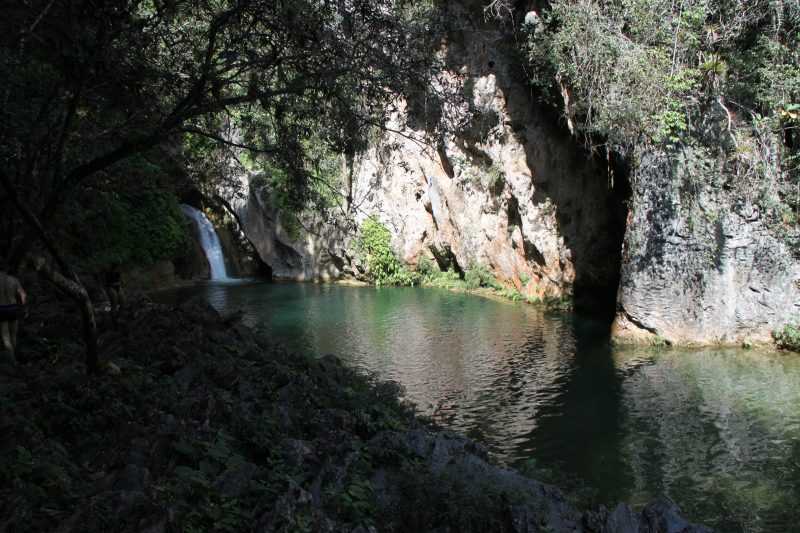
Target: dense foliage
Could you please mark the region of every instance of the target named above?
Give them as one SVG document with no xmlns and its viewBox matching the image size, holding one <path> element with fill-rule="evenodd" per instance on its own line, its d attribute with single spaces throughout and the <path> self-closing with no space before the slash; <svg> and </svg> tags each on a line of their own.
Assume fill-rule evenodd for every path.
<svg viewBox="0 0 800 533">
<path fill-rule="evenodd" d="M 800 352 L 800 325 L 795 325 L 789 324 L 774 333 L 774 337 L 777 345 L 784 349 Z"/>
<path fill-rule="evenodd" d="M 370 280 L 377 285 L 413 285 L 419 282 L 419 277 L 416 273 L 409 270 L 397 257 L 391 247 L 391 233 L 382 223 L 373 217 L 367 217 L 360 226 L 357 247 L 367 268 L 367 274 Z"/>
<path fill-rule="evenodd" d="M 491 272 L 484 265 L 473 265 L 465 273 L 464 280 L 468 289 L 475 289 L 483 287 L 488 288 L 492 288 L 500 291 L 502 287 Z"/>
<path fill-rule="evenodd" d="M 74 253 L 79 254 L 78 263 L 92 271 L 99 271 L 122 266 L 147 266 L 163 259 L 171 259 L 184 253 L 188 242 L 186 219 L 179 209 L 175 196 L 169 193 L 153 190 L 123 195 L 111 193 L 102 193 L 95 198 L 96 204 L 91 208 L 81 212 L 84 218 L 77 222 L 83 228 L 92 228 L 93 234 L 91 239 L 81 239 L 72 245 Z"/>
<path fill-rule="evenodd" d="M 121 189 L 126 196 L 141 177 L 126 174 L 126 163 L 135 158 L 175 160 L 205 194 L 212 195 L 222 186 L 230 187 L 232 162 L 246 150 L 253 161 L 282 169 L 286 202 L 299 207 L 314 189 L 308 185 L 327 170 L 316 162 L 329 160 L 328 153 L 353 155 L 371 128 L 382 128 L 399 95 L 431 92 L 430 79 L 437 67 L 431 50 L 435 9 L 432 4 L 393 0 L 339 2 L 250 0 L 181 0 L 166 2 L 143 0 L 33 0 L 4 8 L 0 28 L 0 99 L 0 220 L 5 248 L 0 267 L 16 271 L 31 263 L 83 306 L 87 332 L 96 331 L 90 301 L 62 243 L 95 238 L 95 233 L 77 224 L 63 224 L 78 200 L 92 193 L 110 204 L 93 206 L 101 213 L 112 216 L 114 227 L 129 224 L 115 197 Z M 131 254 L 118 250 L 111 255 L 125 257 Z"/>
<path fill-rule="evenodd" d="M 728 177 L 723 186 L 736 189 L 740 196 L 771 208 L 776 222 L 795 224 L 800 204 L 800 2 L 759 0 L 554 0 L 541 17 L 529 12 L 523 25 L 532 78 L 552 102 L 561 107 L 571 129 L 586 136 L 591 144 L 606 143 L 610 150 L 628 155 L 643 147 L 695 146 Z"/>
</svg>

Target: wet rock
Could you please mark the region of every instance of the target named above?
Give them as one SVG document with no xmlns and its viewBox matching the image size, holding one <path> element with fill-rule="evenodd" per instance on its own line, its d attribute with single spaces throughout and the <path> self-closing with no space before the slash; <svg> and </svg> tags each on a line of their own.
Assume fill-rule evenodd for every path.
<svg viewBox="0 0 800 533">
<path fill-rule="evenodd" d="M 336 356 L 332 354 L 326 354 L 317 360 L 317 364 L 322 375 L 329 379 L 340 383 L 345 375 L 345 367 L 340 359 Z"/>
<path fill-rule="evenodd" d="M 627 504 L 619 504 L 609 515 L 604 526 L 604 531 L 616 533 L 639 533 L 639 518 Z"/>
<path fill-rule="evenodd" d="M 512 505 L 510 508 L 510 520 L 511 530 L 515 533 L 537 533 L 541 531 L 540 524 L 541 520 L 537 514 L 530 506 L 524 505 Z"/>
<path fill-rule="evenodd" d="M 580 530 L 581 514 L 568 505 L 561 494 L 555 489 L 523 476 L 517 472 L 493 465 L 488 462 L 481 448 L 468 439 L 450 434 L 431 433 L 424 430 L 416 430 L 401 434 L 382 434 L 372 441 L 370 446 L 381 446 L 388 440 L 394 441 L 403 453 L 415 455 L 444 487 L 450 487 L 454 498 L 479 499 L 490 493 L 501 500 L 520 502 L 508 506 L 506 511 L 513 526 L 511 530 L 521 532 L 540 531 L 544 525 L 557 532 Z M 385 484 L 389 486 L 395 483 L 392 472 L 386 472 Z"/>
<path fill-rule="evenodd" d="M 585 512 L 583 518 L 583 524 L 588 531 L 600 533 L 639 533 L 640 521 L 640 516 L 636 513 L 627 505 L 621 503 L 610 512 L 603 505 L 597 510 Z"/>
<path fill-rule="evenodd" d="M 489 494 L 506 502 L 507 530 L 517 533 L 551 532 L 622 533 L 710 533 L 707 528 L 694 525 L 682 518 L 679 508 L 670 500 L 663 498 L 648 505 L 641 514 L 634 513 L 628 505 L 620 504 L 610 512 L 605 509 L 581 513 L 569 504 L 558 489 L 523 476 L 517 472 L 491 464 L 482 448 L 465 438 L 445 433 L 433 433 L 423 430 L 414 430 L 401 434 L 386 432 L 378 435 L 370 443 L 371 454 L 378 456 L 379 451 L 409 454 L 422 461 L 425 471 L 435 474 L 435 481 L 456 500 L 477 501 Z M 396 491 L 396 485 L 400 484 L 397 472 L 388 467 L 375 472 L 371 480 L 373 488 L 383 507 L 392 507 L 403 495 Z M 491 512 L 499 513 L 495 507 Z"/>
<path fill-rule="evenodd" d="M 236 326 L 244 317 L 244 312 L 241 310 L 236 310 L 223 316 L 223 321 L 227 327 L 232 327 Z"/>
</svg>

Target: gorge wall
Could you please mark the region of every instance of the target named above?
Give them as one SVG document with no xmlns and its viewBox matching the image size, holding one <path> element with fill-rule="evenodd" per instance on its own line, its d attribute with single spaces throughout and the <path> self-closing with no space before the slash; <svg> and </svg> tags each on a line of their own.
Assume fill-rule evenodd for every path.
<svg viewBox="0 0 800 533">
<path fill-rule="evenodd" d="M 797 227 L 776 228 L 767 222 L 760 208 L 737 191 L 727 191 L 721 182 L 729 178 L 716 169 L 707 167 L 692 149 L 686 148 L 670 153 L 645 153 L 633 179 L 634 187 L 627 231 L 623 245 L 621 280 L 618 295 L 618 313 L 612 330 L 619 340 L 648 340 L 656 336 L 673 343 L 713 343 L 734 344 L 769 341 L 773 330 L 800 316 L 800 248 L 797 241 Z"/>
<path fill-rule="evenodd" d="M 375 216 L 392 231 L 394 248 L 403 261 L 414 266 L 423 255 L 435 259 L 441 268 L 462 271 L 478 264 L 489 268 L 500 281 L 532 297 L 555 297 L 599 293 L 612 302 L 619 270 L 619 252 L 625 214 L 618 190 L 609 182 L 605 161 L 596 162 L 572 141 L 558 125 L 556 116 L 539 108 L 527 88 L 520 65 L 515 62 L 508 34 L 484 22 L 482 13 L 451 5 L 448 20 L 459 21 L 447 36 L 443 49 L 451 80 L 461 79 L 468 106 L 458 111 L 473 116 L 467 127 L 442 138 L 437 147 L 423 142 L 425 126 L 415 115 L 420 104 L 411 101 L 404 108 L 410 126 L 398 115 L 387 133 L 352 163 L 352 201 L 348 212 L 324 219 L 319 214 L 303 217 L 301 234 L 293 233 L 260 191 L 251 191 L 247 202 L 240 206 L 245 231 L 277 277 L 296 279 L 332 279 L 360 274 L 352 240 L 361 221 L 368 216 Z"/>
<path fill-rule="evenodd" d="M 724 194 L 713 179 L 699 189 L 691 178 L 699 172 L 689 152 L 641 154 L 637 168 L 625 169 L 603 154 L 589 154 L 568 134 L 554 111 L 537 103 L 518 60 L 516 45 L 502 28 L 484 21 L 481 10 L 449 3 L 446 15 L 452 23 L 442 48 L 450 82 L 461 82 L 468 106 L 455 112 L 470 114 L 469 124 L 443 137 L 437 145 L 420 142 L 427 130 L 417 102 L 406 102 L 386 133 L 347 167 L 352 183 L 351 202 L 339 212 L 302 214 L 299 227 L 275 207 L 266 189 L 250 188 L 246 199 L 235 204 L 244 232 L 278 279 L 327 280 L 358 277 L 364 272 L 354 245 L 359 225 L 367 216 L 375 216 L 391 231 L 396 255 L 413 267 L 423 256 L 435 259 L 442 269 L 466 270 L 478 264 L 489 268 L 498 280 L 530 297 L 567 297 L 579 308 L 617 312 L 612 331 L 618 340 L 651 342 L 655 338 L 678 343 L 766 341 L 773 330 L 800 314 L 800 262 L 791 240 L 776 237 L 748 203 L 732 194 Z"/>
</svg>

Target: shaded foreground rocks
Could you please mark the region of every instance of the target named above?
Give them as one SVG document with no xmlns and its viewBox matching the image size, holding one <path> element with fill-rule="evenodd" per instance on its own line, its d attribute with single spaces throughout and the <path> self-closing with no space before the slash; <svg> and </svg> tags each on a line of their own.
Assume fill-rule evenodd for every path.
<svg viewBox="0 0 800 533">
<path fill-rule="evenodd" d="M 65 315 L 34 316 L 24 341 L 23 364 L 0 373 L 0 531 L 115 531 L 156 533 L 178 531 L 414 531 L 605 532 L 668 533 L 709 531 L 684 521 L 674 503 L 661 499 L 637 514 L 625 505 L 580 513 L 554 488 L 493 464 L 483 447 L 465 438 L 438 430 L 415 416 L 413 408 L 398 401 L 398 386 L 356 373 L 331 356 L 315 359 L 289 353 L 230 317 L 226 321 L 210 308 L 189 304 L 176 308 L 139 303 L 100 338 L 103 352 L 118 369 L 88 380 L 79 364 L 80 346 L 69 341 L 73 326 Z"/>
</svg>

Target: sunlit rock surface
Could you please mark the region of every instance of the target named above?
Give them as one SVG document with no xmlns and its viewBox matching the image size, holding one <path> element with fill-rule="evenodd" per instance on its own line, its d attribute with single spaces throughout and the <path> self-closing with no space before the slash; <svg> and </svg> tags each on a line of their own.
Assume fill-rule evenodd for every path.
<svg viewBox="0 0 800 533">
<path fill-rule="evenodd" d="M 361 220 L 374 215 L 392 231 L 394 248 L 402 260 L 413 265 L 423 256 L 436 258 L 441 267 L 462 271 L 478 264 L 491 268 L 497 278 L 531 296 L 569 296 L 577 286 L 608 291 L 616 287 L 619 248 L 622 232 L 619 209 L 605 166 L 596 163 L 557 125 L 555 116 L 538 109 L 523 80 L 523 71 L 512 59 L 507 35 L 457 6 L 449 6 L 454 27 L 445 40 L 442 53 L 450 72 L 439 81 L 465 94 L 461 106 L 441 110 L 453 124 L 468 114 L 472 119 L 439 142 L 424 144 L 426 123 L 418 102 L 402 103 L 387 132 L 354 161 L 352 203 L 346 216 L 331 220 L 308 220 L 302 237 L 290 235 L 281 224 L 280 215 L 253 192 L 243 208 L 245 229 L 276 276 L 299 279 L 327 279 L 357 274 L 351 240 Z"/>
<path fill-rule="evenodd" d="M 772 331 L 800 314 L 800 252 L 790 234 L 781 236 L 777 230 L 769 227 L 758 207 L 748 200 L 726 192 L 720 184 L 721 176 L 702 166 L 702 160 L 688 148 L 673 154 L 645 154 L 634 178 L 632 205 L 624 245 L 615 334 L 622 340 L 641 340 L 657 336 L 674 343 L 741 343 L 747 341 L 770 341 Z"/>
<path fill-rule="evenodd" d="M 498 280 L 530 297 L 572 297 L 577 306 L 616 314 L 613 332 L 620 342 L 726 343 L 767 342 L 776 328 L 800 317 L 800 257 L 796 226 L 785 230 L 796 235 L 788 239 L 769 227 L 757 209 L 739 192 L 726 191 L 722 173 L 697 166 L 700 159 L 687 150 L 670 155 L 640 152 L 638 168 L 629 169 L 603 152 L 590 154 L 567 131 L 554 111 L 542 109 L 530 93 L 523 71 L 514 58 L 514 44 L 501 28 L 450 2 L 447 15 L 452 24 L 440 51 L 449 71 L 438 82 L 463 94 L 463 102 L 431 110 L 426 102 L 400 102 L 386 132 L 346 168 L 352 179 L 351 201 L 341 212 L 303 215 L 301 231 L 289 227 L 264 190 L 253 189 L 239 207 L 246 234 L 277 277 L 303 280 L 357 278 L 363 273 L 354 244 L 359 225 L 368 216 L 376 216 L 392 233 L 394 250 L 403 261 L 414 266 L 423 256 L 434 258 L 442 269 L 467 270 L 478 264 L 489 268 Z M 431 140 L 428 116 L 440 113 L 454 129 L 437 140 Z"/>
</svg>

